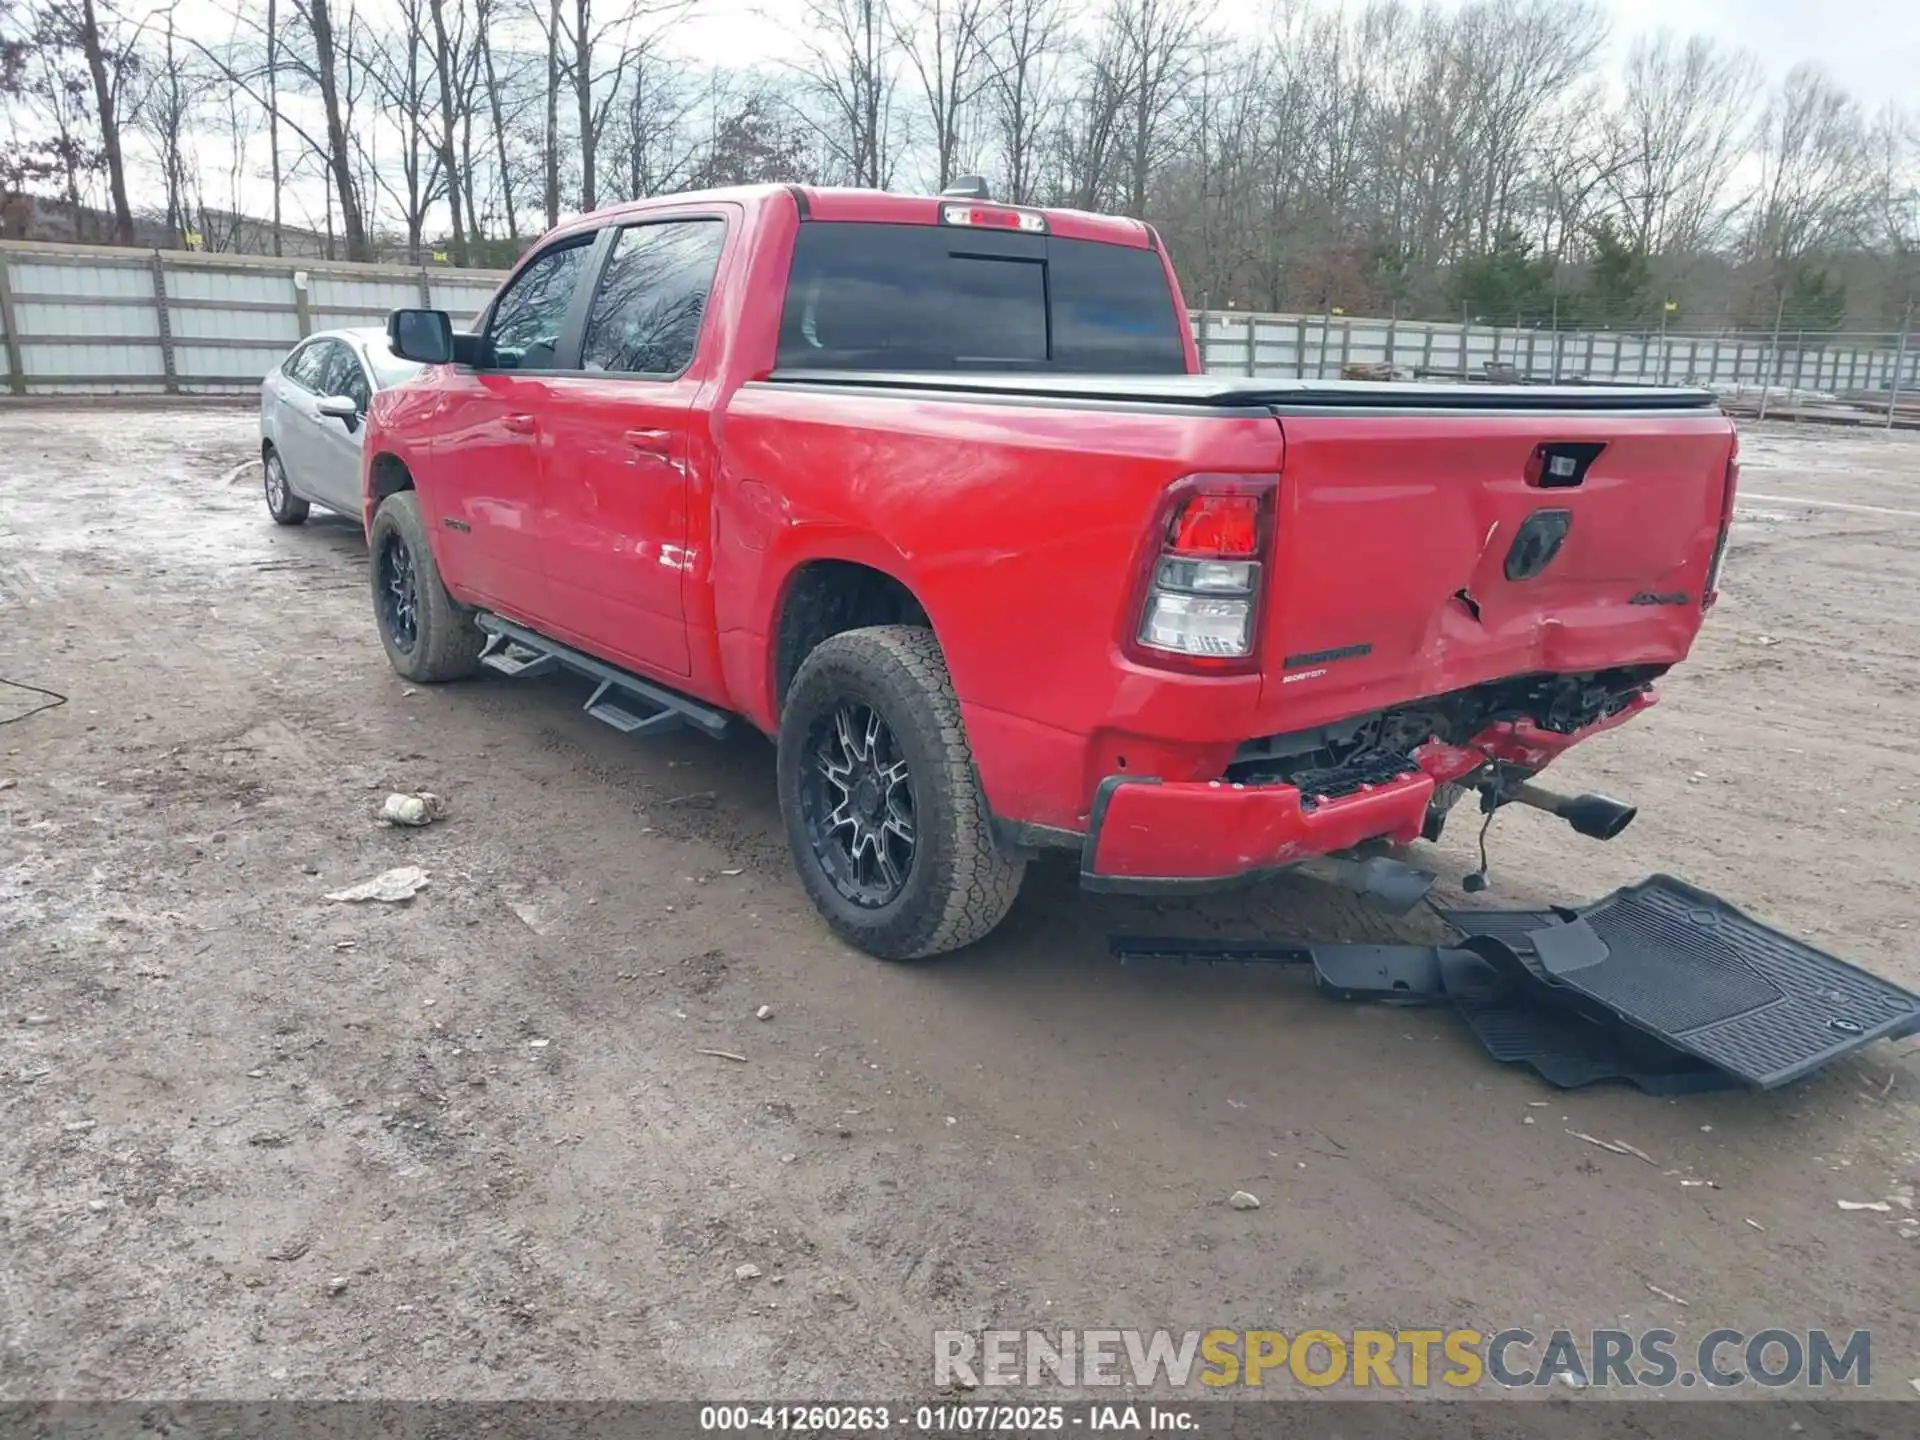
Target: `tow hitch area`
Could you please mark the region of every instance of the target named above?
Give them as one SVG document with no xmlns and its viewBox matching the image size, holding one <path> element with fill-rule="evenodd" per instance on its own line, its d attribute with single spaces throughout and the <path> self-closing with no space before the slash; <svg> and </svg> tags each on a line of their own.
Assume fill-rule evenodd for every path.
<svg viewBox="0 0 1920 1440">
<path fill-rule="evenodd" d="M 1556 1087 L 1572 1088 L 1604 1080 L 1624 1080 L 1651 1094 L 1672 1095 L 1741 1085 L 1765 1091 L 1801 1078 L 1874 1041 L 1920 1034 L 1920 996 L 1766 926 L 1719 898 L 1670 876 L 1655 875 L 1580 908 L 1537 911 L 1458 909 L 1437 912 L 1461 937 L 1453 946 L 1393 946 L 1113 937 L 1112 954 L 1124 960 L 1153 958 L 1218 963 L 1307 963 L 1320 988 L 1340 998 L 1452 1005 L 1496 1061 L 1527 1065 Z"/>
</svg>

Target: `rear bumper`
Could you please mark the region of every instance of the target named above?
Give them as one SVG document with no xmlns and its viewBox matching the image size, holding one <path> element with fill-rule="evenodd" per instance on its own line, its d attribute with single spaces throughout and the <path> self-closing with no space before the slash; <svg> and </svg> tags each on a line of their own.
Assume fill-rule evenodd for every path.
<svg viewBox="0 0 1920 1440">
<path fill-rule="evenodd" d="M 1304 808 L 1298 789 L 1289 785 L 1241 785 L 1224 781 L 1174 782 L 1124 775 L 1107 776 L 1098 789 L 1082 851 L 1081 884 L 1089 889 L 1126 892 L 1205 889 L 1248 879 L 1377 839 L 1405 845 L 1419 838 L 1437 789 L 1471 775 L 1491 758 L 1531 771 L 1543 767 L 1572 745 L 1623 722 L 1654 703 L 1650 693 L 1609 718 L 1569 735 L 1547 731 L 1526 722 L 1494 724 L 1465 746 L 1430 744 L 1416 753 L 1418 773 Z"/>
</svg>

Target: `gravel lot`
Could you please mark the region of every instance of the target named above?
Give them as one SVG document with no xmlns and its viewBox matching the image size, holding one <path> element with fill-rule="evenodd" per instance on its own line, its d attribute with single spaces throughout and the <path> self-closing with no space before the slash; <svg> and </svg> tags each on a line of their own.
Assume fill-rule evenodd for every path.
<svg viewBox="0 0 1920 1440">
<path fill-rule="evenodd" d="M 1431 938 L 1431 921 L 1394 928 L 1304 881 L 1178 904 L 1086 897 L 1061 868 L 1034 873 L 1008 927 L 973 953 L 918 967 L 886 967 L 830 940 L 789 872 L 763 740 L 630 742 L 584 717 L 573 681 L 410 688 L 390 673 L 371 626 L 359 532 L 338 520 L 276 530 L 259 501 L 255 417 L 239 410 L 0 409 L 0 676 L 65 691 L 72 703 L 0 727 L 0 1397 L 897 1396 L 930 1388 L 929 1331 L 979 1326 L 1625 1326 L 1873 1329 L 1875 1391 L 1908 1395 L 1920 1368 L 1919 1068 L 1913 1047 L 1883 1046 L 1787 1091 L 1665 1102 L 1618 1089 L 1562 1094 L 1494 1065 L 1449 1016 L 1327 1002 L 1296 972 L 1113 965 L 1104 939 L 1118 928 Z M 1857 962 L 1920 987 L 1920 632 L 1920 436 L 1752 426 L 1725 603 L 1656 712 L 1577 753 L 1558 774 L 1637 801 L 1642 817 L 1617 843 L 1598 847 L 1527 811 L 1493 827 L 1494 902 L 1578 901 L 1655 870 L 1681 874 Z M 427 868 L 431 884 L 407 906 L 326 904 L 324 894 L 402 863 Z M 373 823 L 389 789 L 443 794 L 451 817 L 418 832 Z M 1470 826 L 1434 852 L 1447 885 L 1472 864 Z M 1568 1130 L 1630 1142 L 1658 1163 L 1593 1148 Z M 37 702 L 0 688 L 0 721 Z"/>
</svg>

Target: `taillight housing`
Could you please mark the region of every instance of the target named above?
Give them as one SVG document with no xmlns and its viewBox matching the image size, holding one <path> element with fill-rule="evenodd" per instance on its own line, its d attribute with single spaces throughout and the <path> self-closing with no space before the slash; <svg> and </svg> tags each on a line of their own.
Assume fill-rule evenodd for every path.
<svg viewBox="0 0 1920 1440">
<path fill-rule="evenodd" d="M 1256 670 L 1263 594 L 1270 561 L 1277 476 L 1195 475 L 1184 479 L 1169 489 L 1145 546 L 1143 571 L 1126 638 L 1129 654 L 1147 663 L 1224 674 Z"/>
<path fill-rule="evenodd" d="M 1716 602 L 1724 557 L 1728 545 L 1736 500 L 1740 470 L 1738 459 L 1738 442 L 1736 437 L 1732 454 L 1728 460 L 1725 472 L 1721 516 L 1716 541 L 1702 591 L 1701 606 L 1703 611 L 1711 608 Z"/>
</svg>

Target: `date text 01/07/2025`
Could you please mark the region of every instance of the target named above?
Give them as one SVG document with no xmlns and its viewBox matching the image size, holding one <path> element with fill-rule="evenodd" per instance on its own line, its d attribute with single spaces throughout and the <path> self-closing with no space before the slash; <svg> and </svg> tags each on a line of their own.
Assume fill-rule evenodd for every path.
<svg viewBox="0 0 1920 1440">
<path fill-rule="evenodd" d="M 737 1403 L 700 1406 L 699 1427 L 702 1432 L 788 1431 L 798 1433 L 883 1433 L 894 1429 L 936 1434 L 980 1434 L 1085 1431 L 1129 1431 L 1160 1434 L 1196 1430 L 1196 1415 L 1190 1410 L 1121 1404 L 1058 1405 L 964 1404 L 909 1405 L 859 1404 L 760 1405 Z"/>
</svg>

